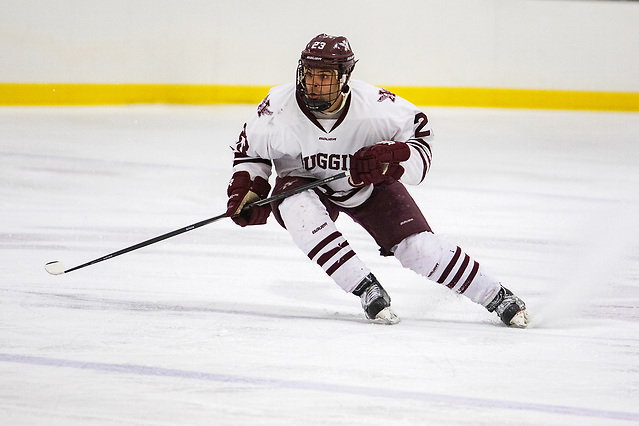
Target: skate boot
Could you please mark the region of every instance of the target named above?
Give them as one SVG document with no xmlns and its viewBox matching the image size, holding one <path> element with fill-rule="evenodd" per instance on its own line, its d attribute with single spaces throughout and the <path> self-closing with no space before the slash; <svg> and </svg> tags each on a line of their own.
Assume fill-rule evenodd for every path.
<svg viewBox="0 0 639 426">
<path fill-rule="evenodd" d="M 529 318 L 525 303 L 506 288 L 502 286 L 495 297 L 486 307 L 489 312 L 495 312 L 506 325 L 519 328 L 525 328 L 528 324 Z"/>
<path fill-rule="evenodd" d="M 371 273 L 362 280 L 362 281 L 352 293 L 360 297 L 362 306 L 365 312 L 367 318 L 376 323 L 385 324 L 395 324 L 400 321 L 399 317 L 393 312 L 390 306 L 391 299 L 388 294 L 377 280 L 374 275 Z"/>
</svg>

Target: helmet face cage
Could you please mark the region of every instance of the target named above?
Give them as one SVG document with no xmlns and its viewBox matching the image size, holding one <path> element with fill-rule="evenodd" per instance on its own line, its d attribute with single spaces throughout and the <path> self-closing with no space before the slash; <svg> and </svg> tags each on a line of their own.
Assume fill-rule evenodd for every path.
<svg viewBox="0 0 639 426">
<path fill-rule="evenodd" d="M 297 69 L 297 89 L 300 94 L 303 101 L 311 111 L 324 111 L 328 109 L 338 100 L 340 93 L 348 91 L 347 84 L 350 74 L 350 70 L 347 72 L 333 68 L 312 68 L 304 64 L 304 60 L 300 60 Z"/>
<path fill-rule="evenodd" d="M 302 52 L 297 69 L 296 88 L 306 106 L 313 111 L 325 111 L 335 104 L 341 93 L 348 93 L 348 82 L 356 61 L 347 39 L 342 36 L 332 36 L 325 34 L 320 34 L 311 40 Z"/>
</svg>

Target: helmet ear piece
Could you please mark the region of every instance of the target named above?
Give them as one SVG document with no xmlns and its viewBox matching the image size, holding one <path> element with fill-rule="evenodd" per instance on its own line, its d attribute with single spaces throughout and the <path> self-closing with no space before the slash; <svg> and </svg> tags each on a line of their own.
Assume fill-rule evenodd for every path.
<svg viewBox="0 0 639 426">
<path fill-rule="evenodd" d="M 342 93 L 347 93 L 350 89 L 348 85 L 349 82 L 353 71 L 357 62 L 357 59 L 350 68 L 343 73 L 343 77 L 342 90 L 341 88 Z"/>
</svg>

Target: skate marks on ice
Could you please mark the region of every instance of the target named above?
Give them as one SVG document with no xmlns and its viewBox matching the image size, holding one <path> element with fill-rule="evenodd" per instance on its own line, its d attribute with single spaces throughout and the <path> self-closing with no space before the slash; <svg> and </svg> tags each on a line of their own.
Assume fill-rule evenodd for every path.
<svg viewBox="0 0 639 426">
<path fill-rule="evenodd" d="M 639 283 L 635 275 L 638 271 L 632 271 L 633 259 L 639 258 L 639 229 L 636 225 L 636 219 L 639 215 L 639 204 L 635 202 L 612 207 L 611 211 L 590 212 L 573 224 L 573 228 L 567 231 L 569 238 L 573 243 L 569 251 L 560 256 L 551 267 L 556 278 L 553 288 L 536 306 L 532 322 L 529 327 L 550 328 L 561 328 L 581 325 L 586 317 L 590 319 L 603 317 L 636 322 L 639 318 L 628 306 L 636 306 L 639 302 Z M 617 307 L 610 303 L 616 298 L 624 302 Z M 618 307 L 621 313 L 614 313 Z"/>
<path fill-rule="evenodd" d="M 523 424 L 612 424 L 615 420 L 638 422 L 636 403 L 637 323 L 608 320 L 623 311 L 631 315 L 639 304 L 636 281 L 623 270 L 627 254 L 636 268 L 637 251 L 617 256 L 638 239 L 631 222 L 615 233 L 601 228 L 621 212 L 635 209 L 627 203 L 638 187 L 624 193 L 616 188 L 636 181 L 638 116 L 455 109 L 437 111 L 438 127 L 447 138 L 438 145 L 438 168 L 420 194 L 434 207 L 428 214 L 440 230 L 466 235 L 479 216 L 482 225 L 472 237 L 487 263 L 501 269 L 529 306 L 533 323 L 528 330 L 509 330 L 479 306 L 468 307 L 454 295 L 443 296 L 428 283 L 412 284 L 392 280 L 397 266 L 374 265 L 389 277 L 394 305 L 403 322 L 391 328 L 368 324 L 356 300 L 299 279 L 312 273 L 280 231 L 241 233 L 228 222 L 137 254 L 62 277 L 49 277 L 41 265 L 62 255 L 72 265 L 190 222 L 224 205 L 230 158 L 227 141 L 237 140 L 236 127 L 253 110 L 248 108 L 236 117 L 217 109 L 139 108 L 19 110 L 2 122 L 13 138 L 5 139 L 1 190 L 7 207 L 0 214 L 9 236 L 0 236 L 6 266 L 0 298 L 0 358 L 3 380 L 15 379 L 2 393 L 5 412 L 28 425 L 27 414 L 68 410 L 57 424 L 73 424 L 73 417 L 101 415 L 111 409 L 145 424 L 170 410 L 176 400 L 190 400 L 176 414 L 183 418 L 224 414 L 225 407 L 250 407 L 255 416 L 309 407 L 322 423 L 355 424 L 331 421 L 352 412 L 350 401 L 361 403 L 356 410 L 361 422 L 403 424 L 410 414 L 438 415 L 443 424 L 492 424 L 500 406 L 515 418 L 527 411 Z M 113 129 L 135 118 L 150 124 L 142 131 L 130 125 L 113 135 Z M 238 387 L 270 394 L 259 405 Z M 477 198 L 495 201 L 473 209 L 465 208 L 477 190 Z M 478 124 L 489 131 L 488 146 L 476 142 Z M 118 397 L 134 392 L 149 399 L 130 403 Z M 184 392 L 183 382 L 206 388 L 199 394 Z M 328 410 L 318 410 L 318 398 L 335 400 Z M 504 381 L 492 382 L 496 368 L 505 368 Z M 385 365 L 385 382 L 379 382 L 377 366 Z M 268 424 L 301 424 L 276 417 Z M 552 131 L 539 138 L 539 122 Z M 168 378 L 164 388 L 148 377 Z M 499 248 L 491 251 L 493 238 L 502 238 Z M 237 252 L 256 264 L 234 260 Z M 382 346 L 371 359 L 371 345 Z M 599 218 L 584 218 L 600 208 Z M 507 257 L 503 244 L 517 254 Z M 593 186 L 607 189 L 593 196 Z M 254 417 L 236 424 L 256 424 Z M 539 253 L 549 262 L 534 262 Z M 504 135 L 504 123 L 513 133 Z"/>
<path fill-rule="evenodd" d="M 87 295 L 33 291 L 20 291 L 4 289 L 0 289 L 0 291 L 18 293 L 36 297 L 40 300 L 31 301 L 30 305 L 38 307 L 73 309 L 115 311 L 129 311 L 146 312 L 197 313 L 246 316 L 252 317 L 291 320 L 338 321 L 368 324 L 372 322 L 365 318 L 364 314 L 358 315 L 336 312 L 330 312 L 319 309 L 314 309 L 306 307 L 298 309 L 283 306 L 263 305 L 244 303 L 240 305 L 235 303 L 227 304 L 210 302 L 205 304 L 179 304 L 163 303 L 155 301 L 131 300 L 99 297 Z"/>
<path fill-rule="evenodd" d="M 56 358 L 0 353 L 0 362 L 26 364 L 30 365 L 91 371 L 104 373 L 159 377 L 247 385 L 272 389 L 285 389 L 309 392 L 327 392 L 333 394 L 344 394 L 406 401 L 409 400 L 432 404 L 440 404 L 478 408 L 537 412 L 600 419 L 632 421 L 639 421 L 639 413 L 608 410 L 598 410 L 589 408 L 485 398 L 467 397 L 434 393 L 371 387 L 286 379 L 276 379 L 263 377 L 213 373 L 200 371 L 154 367 L 144 365 L 80 361 Z"/>
</svg>

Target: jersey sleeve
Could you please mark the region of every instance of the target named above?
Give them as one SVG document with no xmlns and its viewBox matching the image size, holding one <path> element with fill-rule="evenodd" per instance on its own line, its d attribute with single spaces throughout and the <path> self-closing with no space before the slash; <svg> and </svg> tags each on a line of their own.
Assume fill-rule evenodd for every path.
<svg viewBox="0 0 639 426">
<path fill-rule="evenodd" d="M 420 184 L 424 179 L 430 169 L 432 158 L 432 151 L 431 146 L 434 136 L 427 115 L 420 111 L 414 108 L 413 124 L 407 123 L 409 129 L 409 137 L 402 141 L 407 143 L 411 150 L 410 158 L 401 164 L 405 170 L 404 174 L 400 180 L 404 183 L 414 185 Z"/>
<path fill-rule="evenodd" d="M 414 185 L 420 184 L 425 178 L 430 169 L 432 157 L 431 145 L 434 137 L 429 120 L 425 113 L 410 102 L 385 89 L 371 86 L 366 91 L 369 105 L 373 105 L 373 118 L 379 122 L 372 124 L 382 130 L 379 135 L 382 140 L 386 140 L 407 143 L 410 149 L 411 154 L 408 160 L 401 162 L 404 172 L 400 180 L 405 184 Z"/>
<path fill-rule="evenodd" d="M 246 171 L 250 174 L 252 181 L 257 175 L 267 180 L 270 176 L 272 171 L 272 160 L 263 154 L 268 151 L 262 147 L 265 143 L 257 134 L 255 138 L 248 136 L 250 127 L 249 126 L 255 120 L 251 119 L 243 125 L 242 130 L 239 135 L 238 140 L 232 148 L 233 152 L 233 173 L 240 171 Z"/>
<path fill-rule="evenodd" d="M 287 84 L 271 88 L 268 94 L 257 107 L 244 125 L 234 146 L 231 147 L 233 151 L 233 172 L 240 171 L 248 171 L 252 178 L 260 176 L 268 180 L 272 172 L 274 162 L 286 157 L 290 148 L 283 139 L 282 134 L 277 131 L 282 127 L 275 124 L 287 121 L 282 116 L 282 111 L 287 110 L 287 105 L 291 103 L 295 93 L 293 84 Z"/>
</svg>

